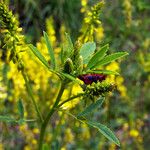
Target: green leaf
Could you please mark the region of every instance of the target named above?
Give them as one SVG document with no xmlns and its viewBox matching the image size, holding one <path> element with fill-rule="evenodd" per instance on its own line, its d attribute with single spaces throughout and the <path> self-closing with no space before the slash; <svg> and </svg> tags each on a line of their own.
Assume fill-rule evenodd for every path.
<svg viewBox="0 0 150 150">
<path fill-rule="evenodd" d="M 92 111 L 98 107 L 102 107 L 101 106 L 104 101 L 104 97 L 100 97 L 97 101 L 91 104 L 86 108 L 85 109 L 85 110 L 78 114 L 77 117 L 80 117 L 85 116 L 92 112 Z"/>
<path fill-rule="evenodd" d="M 87 65 L 87 68 L 91 69 L 89 68 L 91 68 L 99 61 L 105 56 L 107 51 L 108 51 L 109 45 L 107 44 L 101 48 L 100 49 L 100 50 L 95 53 L 89 61 Z"/>
<path fill-rule="evenodd" d="M 73 45 L 72 41 L 69 34 L 67 33 L 65 33 L 65 36 L 68 44 L 69 52 L 71 52 L 72 53 L 74 48 Z"/>
<path fill-rule="evenodd" d="M 21 99 L 19 99 L 18 104 L 18 109 L 21 120 L 22 119 L 24 118 L 24 109 L 23 104 Z"/>
<path fill-rule="evenodd" d="M 99 62 L 98 61 L 96 65 L 91 68 L 96 68 L 96 67 L 105 65 L 120 58 L 125 56 L 129 54 L 126 52 L 118 52 L 113 54 L 112 54 L 105 57 L 101 60 Z"/>
<path fill-rule="evenodd" d="M 86 72 L 89 73 L 93 73 L 102 74 L 111 75 L 109 74 L 116 75 L 120 75 L 118 72 L 109 70 L 90 70 Z"/>
<path fill-rule="evenodd" d="M 84 44 L 83 44 L 80 50 L 80 54 L 83 58 L 83 63 L 86 64 L 87 64 L 91 57 L 91 56 L 94 52 L 96 48 L 96 44 L 93 42 L 88 42 Z"/>
<path fill-rule="evenodd" d="M 52 69 L 54 69 L 54 71 L 56 67 L 56 63 L 53 49 L 50 42 L 49 38 L 46 32 L 43 31 L 44 37 L 46 44 L 46 45 L 48 49 L 49 54 L 51 61 Z"/>
<path fill-rule="evenodd" d="M 118 139 L 115 135 L 109 128 L 104 125 L 100 123 L 89 121 L 85 123 L 87 123 L 87 124 L 93 127 L 98 129 L 98 131 L 102 133 L 106 138 L 113 142 L 117 145 L 120 146 L 120 143 Z"/>
<path fill-rule="evenodd" d="M 0 116 L 0 122 L 15 123 L 16 123 L 16 120 L 13 118 L 9 116 Z"/>
<path fill-rule="evenodd" d="M 71 75 L 66 73 L 61 73 L 62 75 L 63 76 L 69 79 L 70 80 L 74 81 L 79 84 L 81 83 L 75 78 Z"/>
<path fill-rule="evenodd" d="M 30 50 L 31 49 L 35 56 L 37 56 L 40 61 L 49 69 L 49 65 L 45 58 L 44 57 L 36 47 L 31 44 L 29 46 Z"/>
<path fill-rule="evenodd" d="M 66 59 L 71 57 L 73 53 L 74 49 L 73 44 L 70 37 L 68 33 L 65 33 L 65 37 L 66 39 L 64 44 L 63 45 L 63 59 L 66 60 Z"/>
</svg>

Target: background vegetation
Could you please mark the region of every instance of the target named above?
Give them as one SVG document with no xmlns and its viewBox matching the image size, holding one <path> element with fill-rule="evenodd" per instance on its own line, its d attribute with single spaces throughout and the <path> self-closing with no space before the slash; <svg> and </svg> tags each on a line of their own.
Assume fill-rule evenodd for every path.
<svg viewBox="0 0 150 150">
<path fill-rule="evenodd" d="M 97 0 L 35 0 L 17 0 L 13 1 L 5 0 L 5 2 L 16 17 L 15 24 L 20 26 L 23 30 L 23 38 L 19 29 L 14 34 L 25 47 L 19 52 L 22 56 L 32 87 L 36 101 L 44 115 L 52 103 L 58 88 L 57 78 L 54 74 L 47 72 L 41 64 L 33 55 L 25 43 L 34 43 L 44 56 L 49 59 L 42 35 L 43 30 L 47 32 L 54 49 L 57 59 L 63 43 L 65 39 L 65 32 L 70 34 L 74 43 L 78 38 L 83 42 L 95 40 L 98 47 L 109 43 L 110 48 L 109 52 L 127 51 L 129 55 L 125 60 L 113 62 L 106 66 L 106 69 L 119 72 L 121 76 L 110 75 L 109 80 L 117 85 L 117 89 L 106 97 L 107 101 L 103 104 L 102 108 L 94 112 L 90 117 L 94 120 L 101 121 L 114 130 L 121 143 L 121 149 L 126 150 L 148 150 L 150 138 L 149 131 L 150 133 L 150 73 L 150 16 L 150 4 L 149 0 L 112 0 L 114 1 L 105 0 L 105 4 L 102 9 L 99 18 L 100 20 L 91 27 L 86 37 L 90 37 L 90 33 L 94 34 L 93 39 L 83 38 L 87 23 L 90 16 L 89 12 L 91 7 L 99 1 Z M 102 135 L 85 125 L 78 122 L 67 114 L 61 113 L 55 114 L 51 120 L 52 128 L 48 128 L 45 140 L 46 143 L 51 143 L 51 149 L 71 150 L 76 149 L 80 150 L 89 149 L 94 150 L 105 149 L 111 150 L 119 149 L 117 146 L 110 142 Z M 18 117 L 17 101 L 21 96 L 25 110 L 25 117 L 31 119 L 35 118 L 35 112 L 28 96 L 24 85 L 24 81 L 17 67 L 12 61 L 9 63 L 7 55 L 10 52 L 6 50 L 11 47 L 5 35 L 1 34 L 0 49 L 1 60 L 0 61 L 0 115 L 12 115 Z M 6 149 L 26 150 L 37 149 L 37 140 L 39 136 L 39 129 L 36 123 L 32 123 L 28 122 L 19 126 L 11 123 L 0 123 L 0 150 Z M 79 99 L 62 106 L 66 109 L 76 114 L 85 107 L 84 103 Z M 76 94 L 81 91 L 80 87 L 75 86 L 71 89 L 67 89 L 63 95 L 63 99 L 69 96 L 70 92 Z M 7 47 L 2 47 L 7 40 Z"/>
</svg>

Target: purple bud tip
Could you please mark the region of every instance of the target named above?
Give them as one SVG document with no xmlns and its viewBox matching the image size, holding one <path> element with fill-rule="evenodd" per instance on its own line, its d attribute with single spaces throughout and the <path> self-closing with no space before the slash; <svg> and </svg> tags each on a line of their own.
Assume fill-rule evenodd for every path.
<svg viewBox="0 0 150 150">
<path fill-rule="evenodd" d="M 101 82 L 106 79 L 106 75 L 102 74 L 85 74 L 83 75 L 79 75 L 78 78 L 83 81 L 86 85 L 92 84 L 94 81 L 95 83 L 99 81 L 100 82 Z"/>
</svg>

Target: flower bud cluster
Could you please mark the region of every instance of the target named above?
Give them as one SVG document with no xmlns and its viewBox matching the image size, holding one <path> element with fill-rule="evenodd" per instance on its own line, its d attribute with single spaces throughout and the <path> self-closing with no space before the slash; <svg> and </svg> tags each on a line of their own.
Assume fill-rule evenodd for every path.
<svg viewBox="0 0 150 150">
<path fill-rule="evenodd" d="M 102 8 L 104 4 L 104 2 L 102 1 L 93 6 L 89 12 L 87 12 L 87 16 L 84 19 L 83 25 L 81 29 L 82 36 L 79 37 L 79 40 L 83 43 L 89 41 L 93 41 L 95 28 L 99 27 L 101 25 L 101 21 L 99 19 L 100 13 Z"/>
<path fill-rule="evenodd" d="M 4 2 L 0 3 L 0 27 L 2 39 L 1 47 L 6 51 L 3 51 L 3 54 L 7 57 L 2 57 L 4 61 L 9 61 L 13 60 L 14 63 L 19 63 L 19 66 L 17 67 L 22 68 L 23 66 L 24 65 L 20 66 L 22 63 L 20 60 L 20 58 L 18 52 L 23 51 L 24 40 L 23 39 L 23 35 L 21 34 L 22 28 L 19 28 L 19 23 L 15 16 L 12 13 L 4 3 L 2 3 Z M 8 54 L 8 55 L 6 54 L 7 52 Z"/>
<path fill-rule="evenodd" d="M 112 91 L 115 87 L 115 85 L 108 83 L 104 81 L 103 82 L 99 82 L 95 83 L 94 81 L 91 85 L 83 85 L 82 87 L 85 93 L 85 97 L 88 98 L 92 99 L 93 100 L 98 97 L 101 96 L 103 96 L 107 93 Z"/>
</svg>

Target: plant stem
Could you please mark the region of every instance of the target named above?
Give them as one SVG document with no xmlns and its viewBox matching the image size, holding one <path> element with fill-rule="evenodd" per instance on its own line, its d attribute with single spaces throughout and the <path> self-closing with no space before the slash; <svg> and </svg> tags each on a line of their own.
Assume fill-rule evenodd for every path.
<svg viewBox="0 0 150 150">
<path fill-rule="evenodd" d="M 59 104 L 58 107 L 59 108 L 64 104 L 76 98 L 80 97 L 84 95 L 85 94 L 81 93 L 80 94 L 73 96 L 67 99 Z"/>
<path fill-rule="evenodd" d="M 50 110 L 45 119 L 41 126 L 40 136 L 39 141 L 39 150 L 42 150 L 42 147 L 45 133 L 46 129 L 46 128 L 51 117 L 55 111 L 57 107 L 63 93 L 65 88 L 65 83 L 63 82 L 62 81 L 60 89 L 55 102 L 53 106 Z"/>
<path fill-rule="evenodd" d="M 34 106 L 37 113 L 37 115 L 40 121 L 43 122 L 43 118 L 40 112 L 35 100 L 33 94 L 32 89 L 29 83 L 28 78 L 24 71 L 22 69 L 22 75 L 25 81 L 26 86 L 27 90 L 28 93 L 31 98 L 32 101 Z"/>
</svg>

